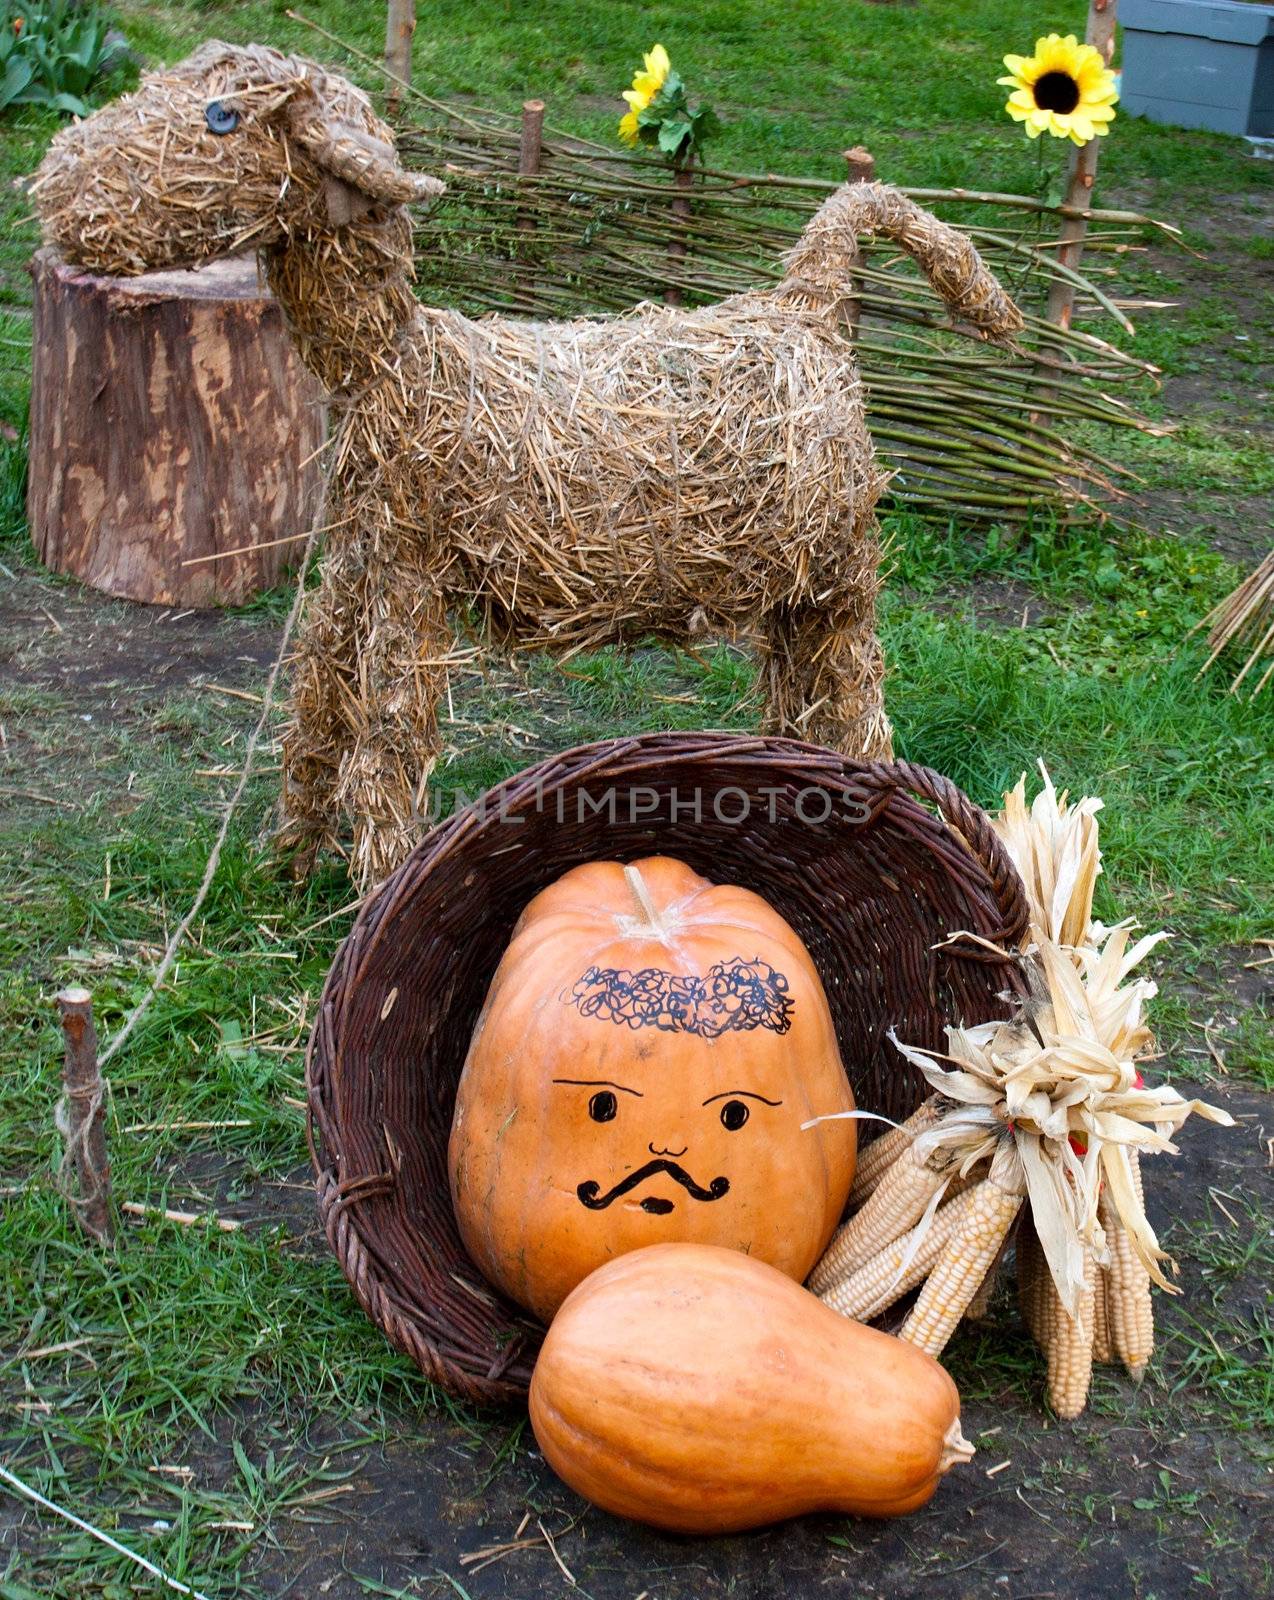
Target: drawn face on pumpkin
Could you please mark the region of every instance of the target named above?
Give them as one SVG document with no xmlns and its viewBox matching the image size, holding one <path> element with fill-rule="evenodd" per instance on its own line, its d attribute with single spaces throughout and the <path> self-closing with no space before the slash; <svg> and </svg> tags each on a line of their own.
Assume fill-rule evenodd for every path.
<svg viewBox="0 0 1274 1600">
<path fill-rule="evenodd" d="M 576 1191 L 580 1202 L 591 1210 L 605 1210 L 615 1202 L 628 1196 L 647 1215 L 667 1216 L 679 1201 L 707 1203 L 719 1200 L 730 1192 L 730 1178 L 722 1172 L 701 1184 L 681 1159 L 688 1156 L 693 1167 L 694 1124 L 701 1120 L 693 1115 L 680 1117 L 679 1131 L 668 1144 L 660 1146 L 652 1139 L 645 1144 L 652 1158 L 605 1189 L 597 1179 L 582 1180 Z M 615 1130 L 630 1149 L 634 1140 L 628 1122 L 637 1121 L 641 1132 L 647 1131 L 643 1109 L 624 1103 L 624 1097 L 644 1101 L 646 1092 L 611 1081 L 556 1078 L 554 1084 L 588 1092 L 587 1113 L 593 1123 L 605 1126 L 617 1124 Z M 705 1120 L 711 1132 L 714 1121 L 733 1134 L 741 1131 L 751 1119 L 751 1103 L 776 1109 L 783 1104 L 748 1089 L 721 1091 L 704 1100 L 699 1110 L 709 1114 Z M 684 1196 L 673 1198 L 653 1190 L 648 1181 L 663 1175 L 684 1189 Z M 597 1156 L 609 1167 L 614 1166 L 618 1140 L 597 1140 Z M 687 1140 L 673 1148 L 673 1140 Z"/>
<path fill-rule="evenodd" d="M 696 1112 L 691 1099 L 695 1086 L 673 1079 L 670 1095 L 660 1095 L 658 1084 L 642 1089 L 623 1082 L 555 1077 L 557 1086 L 594 1090 L 587 1102 L 589 1120 L 604 1127 L 620 1124 L 608 1137 L 593 1140 L 596 1159 L 607 1171 L 634 1148 L 635 1137 L 655 1129 L 645 1146 L 652 1158 L 607 1185 L 595 1178 L 584 1179 L 575 1190 L 582 1205 L 601 1211 L 624 1197 L 648 1215 L 667 1216 L 679 1199 L 704 1203 L 720 1200 L 731 1191 L 728 1173 L 697 1177 L 680 1162 L 694 1143 L 715 1161 L 734 1153 L 701 1136 L 719 1125 L 732 1133 L 741 1132 L 751 1117 L 751 1102 L 777 1109 L 783 1102 L 747 1088 L 721 1089 L 705 1096 Z M 716 962 L 703 977 L 652 966 L 637 971 L 591 965 L 560 998 L 596 1024 L 667 1035 L 683 1034 L 710 1041 L 763 1028 L 781 1036 L 791 1029 L 793 1006 L 788 978 L 758 956 L 749 961 L 737 956 Z M 685 1194 L 648 1192 L 646 1180 L 663 1175 L 680 1185 Z M 638 1062 L 650 1056 L 649 1045 L 634 1052 Z M 621 1100 L 630 1098 L 620 1121 Z M 631 1105 L 649 1099 L 650 1106 Z"/>
<path fill-rule="evenodd" d="M 450 1151 L 453 1198 L 464 1244 L 488 1279 L 546 1320 L 576 1284 L 611 1257 L 658 1242 L 694 1242 L 738 1248 L 803 1280 L 835 1227 L 852 1178 L 855 1143 L 853 1122 L 809 1122 L 853 1107 L 823 987 L 800 939 L 763 900 L 743 889 L 710 885 L 680 863 L 658 858 L 628 867 L 596 862 L 566 875 L 529 905 L 492 984 L 460 1081 Z"/>
</svg>

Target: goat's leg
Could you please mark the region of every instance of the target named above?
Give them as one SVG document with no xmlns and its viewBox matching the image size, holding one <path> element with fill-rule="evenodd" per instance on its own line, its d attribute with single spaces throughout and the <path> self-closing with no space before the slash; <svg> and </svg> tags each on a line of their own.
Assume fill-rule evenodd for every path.
<svg viewBox="0 0 1274 1600">
<path fill-rule="evenodd" d="M 763 666 L 765 698 L 764 730 L 824 745 L 859 759 L 886 760 L 892 757 L 892 730 L 883 705 L 884 660 L 875 629 L 874 593 L 860 591 L 845 597 L 831 597 L 825 605 L 800 604 L 775 608 L 766 619 Z"/>
<path fill-rule="evenodd" d="M 293 868 L 299 877 L 309 872 L 320 849 L 339 849 L 339 813 L 335 795 L 341 764 L 351 738 L 347 710 L 350 700 L 351 663 L 356 661 L 354 616 L 349 591 L 344 588 L 345 551 L 330 551 L 321 566 L 318 587 L 306 598 L 293 657 L 288 720 L 282 737 L 283 767 L 278 847 L 294 851 Z"/>
<path fill-rule="evenodd" d="M 380 880 L 411 848 L 427 826 L 427 784 L 441 750 L 437 713 L 451 641 L 444 602 L 415 550 L 391 531 L 360 528 L 359 535 L 328 551 L 319 588 L 309 602 L 295 667 L 292 722 L 285 739 L 284 840 L 311 854 L 322 844 L 335 845 L 342 816 L 353 822 L 354 846 L 351 870 L 361 888 Z"/>
</svg>

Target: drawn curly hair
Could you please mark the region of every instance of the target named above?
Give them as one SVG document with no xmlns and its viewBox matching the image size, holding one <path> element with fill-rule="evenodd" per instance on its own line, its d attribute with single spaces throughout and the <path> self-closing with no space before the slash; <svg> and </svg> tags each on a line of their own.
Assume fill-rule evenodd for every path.
<svg viewBox="0 0 1274 1600">
<path fill-rule="evenodd" d="M 564 999 L 577 1007 L 582 1015 L 634 1028 L 652 1026 L 667 1032 L 684 1032 L 712 1039 L 731 1031 L 750 1031 L 761 1026 L 781 1035 L 789 1031 L 795 1003 L 789 995 L 789 979 L 759 958 L 736 957 L 713 965 L 705 976 L 679 975 L 652 967 L 636 971 L 588 967 Z"/>
</svg>

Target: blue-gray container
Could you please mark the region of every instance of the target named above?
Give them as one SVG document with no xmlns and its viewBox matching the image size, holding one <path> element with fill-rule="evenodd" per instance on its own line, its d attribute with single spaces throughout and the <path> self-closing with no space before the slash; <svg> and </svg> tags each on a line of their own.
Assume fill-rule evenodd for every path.
<svg viewBox="0 0 1274 1600">
<path fill-rule="evenodd" d="M 1119 16 L 1124 28 L 1121 95 L 1121 109 L 1159 122 L 1238 135 L 1274 137 L 1274 5 L 1245 3 L 1241 0 L 1123 0 Z"/>
</svg>

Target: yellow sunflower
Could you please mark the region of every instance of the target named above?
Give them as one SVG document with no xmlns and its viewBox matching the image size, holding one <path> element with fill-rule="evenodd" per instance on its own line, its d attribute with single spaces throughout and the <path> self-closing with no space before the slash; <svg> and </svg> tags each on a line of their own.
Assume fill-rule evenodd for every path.
<svg viewBox="0 0 1274 1600">
<path fill-rule="evenodd" d="M 670 58 L 662 44 L 655 44 L 651 51 L 645 54 L 642 69 L 635 74 L 631 88 L 623 92 L 622 97 L 630 108 L 618 125 L 620 137 L 627 143 L 635 145 L 639 139 L 638 114 L 647 108 L 660 91 L 671 70 Z"/>
<path fill-rule="evenodd" d="M 1004 108 L 1014 120 L 1024 123 L 1029 137 L 1036 138 L 1045 131 L 1056 137 L 1069 138 L 1079 147 L 1106 133 L 1115 116 L 1114 106 L 1118 97 L 1113 74 L 1095 47 L 1079 43 L 1075 35 L 1039 37 L 1033 56 L 1006 55 L 1003 59 L 1010 75 L 996 81 L 1013 90 Z"/>
</svg>

